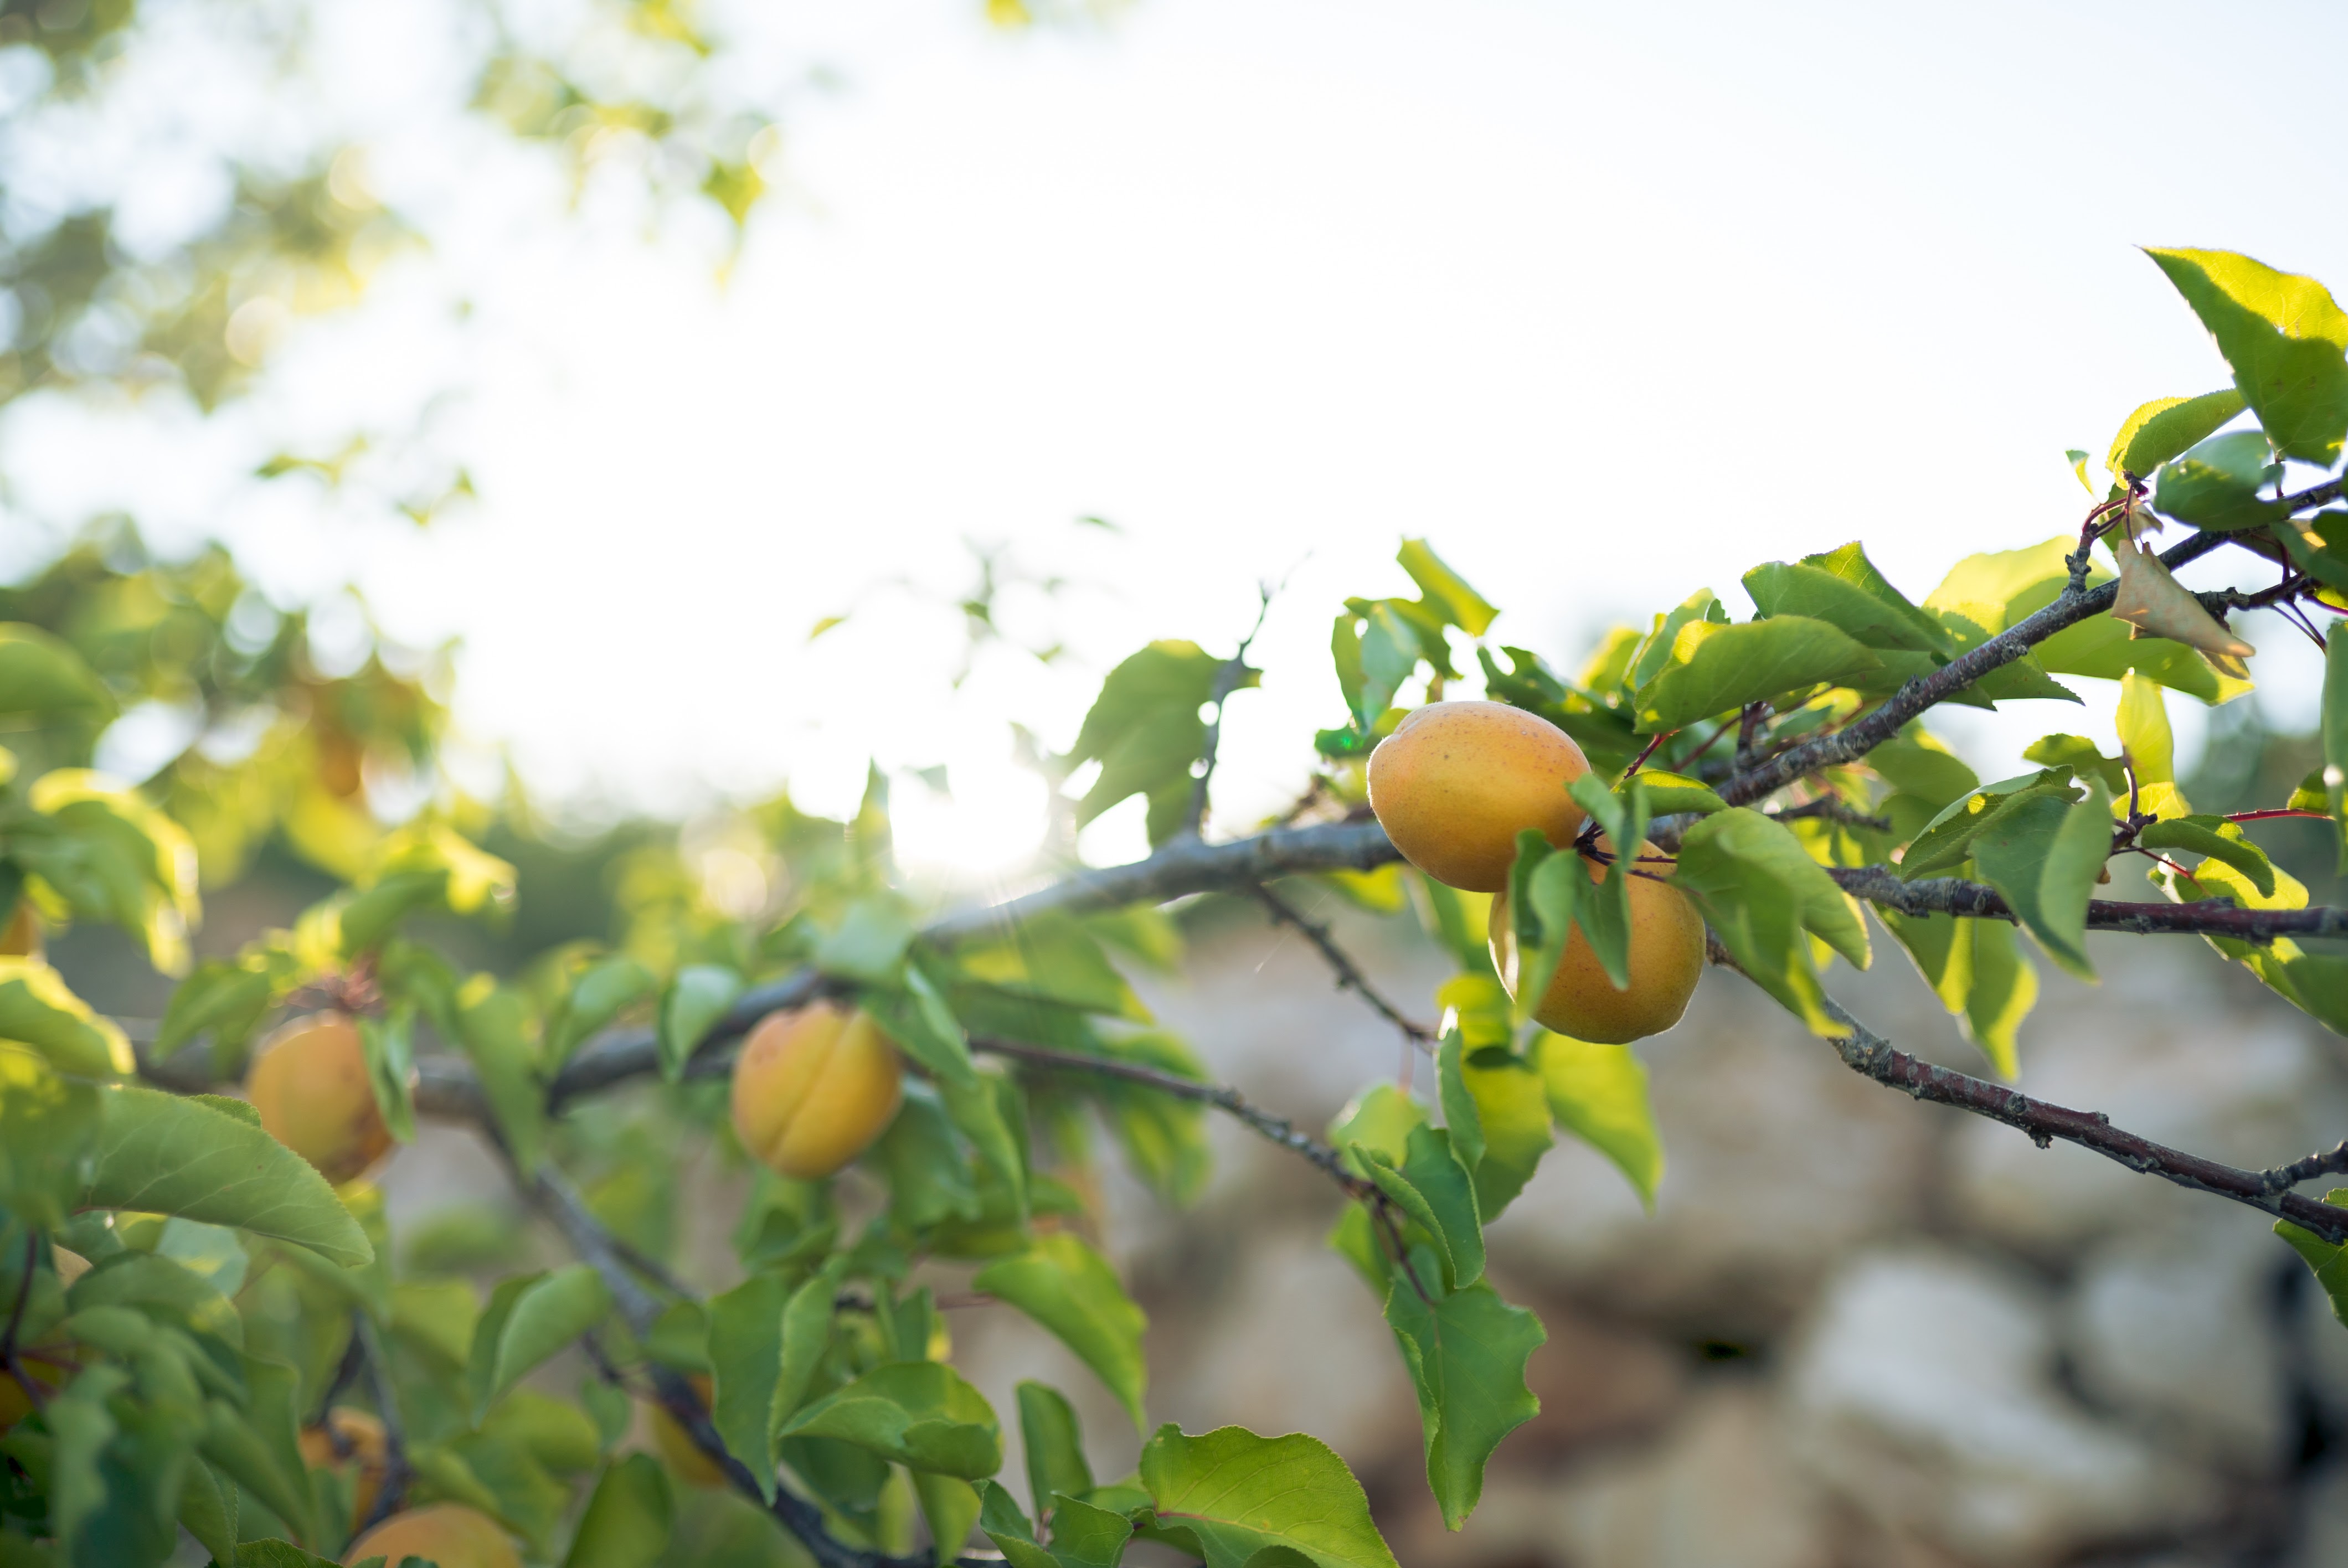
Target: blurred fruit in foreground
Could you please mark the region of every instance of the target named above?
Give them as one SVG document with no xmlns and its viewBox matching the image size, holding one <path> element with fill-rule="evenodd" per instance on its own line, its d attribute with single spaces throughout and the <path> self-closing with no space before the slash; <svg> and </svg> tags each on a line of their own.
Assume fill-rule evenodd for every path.
<svg viewBox="0 0 2348 1568">
<path fill-rule="evenodd" d="M 870 1144 L 891 1122 L 901 1100 L 902 1071 L 891 1042 L 868 1013 L 828 1001 L 769 1016 L 754 1028 L 741 1048 L 732 1083 L 732 1115 L 744 1148 L 780 1174 L 803 1179 L 821 1178 L 843 1167 Z"/>
<path fill-rule="evenodd" d="M 393 1141 L 375 1099 L 356 1025 L 341 1012 L 324 1011 L 287 1022 L 261 1045 L 247 1077 L 246 1091 L 266 1131 L 316 1167 L 330 1182 L 340 1184 L 363 1173 L 389 1150 Z"/>
<path fill-rule="evenodd" d="M 344 1563 L 353 1564 L 378 1555 L 393 1566 L 408 1555 L 427 1559 L 441 1568 L 521 1568 L 521 1559 L 502 1527 L 487 1515 L 463 1505 L 440 1503 L 396 1513 L 356 1540 L 347 1551 Z"/>
<path fill-rule="evenodd" d="M 1437 880 L 1463 890 L 1496 893 L 1506 887 L 1519 831 L 1538 829 L 1551 845 L 1563 847 L 1578 834 L 1586 815 L 1564 786 L 1590 770 L 1585 755 L 1570 735 L 1539 716 L 1497 702 L 1459 701 L 1431 703 L 1412 712 L 1371 754 L 1367 770 L 1370 802 L 1378 820 L 1406 860 Z"/>
<path fill-rule="evenodd" d="M 30 899 L 20 896 L 16 902 L 14 914 L 0 935 L 0 957 L 24 957 L 39 958 L 43 956 L 43 935 L 40 918 Z"/>
</svg>

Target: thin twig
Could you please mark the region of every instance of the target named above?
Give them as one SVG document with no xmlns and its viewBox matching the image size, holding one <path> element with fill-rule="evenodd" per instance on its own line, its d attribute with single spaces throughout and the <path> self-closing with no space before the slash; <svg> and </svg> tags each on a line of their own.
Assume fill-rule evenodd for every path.
<svg viewBox="0 0 2348 1568">
<path fill-rule="evenodd" d="M 2212 898 L 2174 903 L 2090 899 L 2087 908 L 2086 928 L 2143 935 L 2162 934 L 2218 936 L 2260 943 L 2281 937 L 2348 937 L 2348 908 L 2319 906 L 2294 909 L 2242 908 L 2228 899 Z M 1859 867 L 1828 867 L 1828 873 L 1848 894 L 1896 912 L 1914 916 L 1942 914 L 2015 921 L 2016 916 L 2003 896 L 1989 886 L 1947 876 L 1902 881 L 1895 869 L 1882 865 Z"/>
<path fill-rule="evenodd" d="M 1367 1200 L 1378 1193 L 1375 1184 L 1353 1173 L 1338 1151 L 1298 1129 L 1291 1120 L 1257 1109 L 1234 1088 L 1193 1080 L 1146 1065 L 988 1037 L 973 1036 L 971 1049 L 1051 1071 L 1107 1076 L 1141 1084 L 1176 1097 L 1211 1106 L 1231 1115 L 1270 1142 L 1304 1158 L 1332 1178 L 1351 1197 Z"/>
<path fill-rule="evenodd" d="M 1890 832 L 1895 826 L 1889 817 L 1859 811 L 1837 796 L 1829 794 L 1768 813 L 1774 819 L 1782 822 L 1809 818 L 1827 820 L 1841 825 L 1864 828 L 1879 832 Z"/>
<path fill-rule="evenodd" d="M 1397 1029 L 1410 1043 L 1431 1057 L 1439 1042 L 1434 1032 L 1401 1012 L 1372 986 L 1356 964 L 1340 948 L 1327 925 L 1312 920 L 1270 886 L 1260 884 L 1251 889 L 1255 897 L 1267 908 L 1274 923 L 1294 927 L 1316 948 L 1334 973 L 1339 989 L 1351 989 Z"/>
<path fill-rule="evenodd" d="M 1848 1067 L 1921 1100 L 1953 1106 L 2015 1127 L 2043 1148 L 2058 1140 L 2085 1148 L 2140 1173 L 2158 1176 L 2180 1186 L 2230 1199 L 2290 1221 L 2335 1244 L 2348 1240 L 2348 1211 L 2291 1193 L 2292 1166 L 2264 1173 L 2242 1170 L 2177 1150 L 2114 1126 L 2106 1113 L 2084 1112 L 2040 1101 L 2012 1089 L 1930 1063 L 1893 1047 L 1830 999 L 1824 999 L 1828 1014 L 1852 1032 L 1833 1043 Z"/>
<path fill-rule="evenodd" d="M 1753 765 L 1756 760 L 1755 747 L 1762 724 L 1768 713 L 1768 705 L 1765 702 L 1756 702 L 1746 704 L 1739 716 L 1736 744 L 1735 750 L 1733 766 L 1736 772 L 1746 771 Z"/>
<path fill-rule="evenodd" d="M 1217 764 L 1225 704 L 1249 671 L 1244 657 L 1263 626 L 1275 590 L 1270 583 L 1259 584 L 1260 608 L 1255 622 L 1232 656 L 1218 669 L 1208 701 L 1216 710 L 1205 731 L 1200 764 L 1184 819 L 1183 832 L 1194 838 L 1202 833 L 1207 811 L 1209 786 Z"/>
</svg>

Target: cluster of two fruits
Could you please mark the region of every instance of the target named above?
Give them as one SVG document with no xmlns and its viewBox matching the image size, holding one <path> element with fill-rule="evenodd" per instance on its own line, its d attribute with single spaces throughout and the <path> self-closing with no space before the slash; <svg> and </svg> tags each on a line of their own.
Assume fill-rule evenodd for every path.
<svg viewBox="0 0 2348 1568">
<path fill-rule="evenodd" d="M 1370 805 L 1397 850 L 1419 871 L 1457 890 L 1491 897 L 1488 934 L 1494 965 L 1513 998 L 1521 981 L 1507 893 L 1519 832 L 1534 830 L 1559 849 L 1572 845 L 1584 827 L 1585 815 L 1566 786 L 1590 771 L 1584 753 L 1564 731 L 1534 714 L 1494 702 L 1435 702 L 1413 712 L 1371 754 L 1367 769 Z M 1703 919 L 1686 897 L 1657 875 L 1635 873 L 1627 879 L 1630 915 L 1626 985 L 1617 989 L 1578 925 L 1531 1016 L 1554 1032 L 1595 1043 L 1623 1043 L 1670 1029 L 1684 1013 L 1704 964 Z M 1593 883 L 1606 875 L 1596 859 L 1583 860 Z M 1601 833 L 1592 846 L 1607 856 L 1618 852 Z M 1655 855 L 1652 844 L 1631 852 L 1642 859 Z"/>
</svg>

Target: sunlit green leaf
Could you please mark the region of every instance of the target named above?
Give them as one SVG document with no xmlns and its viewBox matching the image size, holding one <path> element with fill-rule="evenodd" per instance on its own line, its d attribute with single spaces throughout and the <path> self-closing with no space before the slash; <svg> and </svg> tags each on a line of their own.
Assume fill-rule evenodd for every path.
<svg viewBox="0 0 2348 1568">
<path fill-rule="evenodd" d="M 1532 1051 L 1550 1111 L 1558 1124 L 1598 1151 L 1619 1167 L 1651 1209 L 1664 1169 L 1663 1153 L 1649 1098 L 1647 1071 L 1629 1046 L 1589 1043 L 1543 1030 Z"/>
<path fill-rule="evenodd" d="M 1094 1479 L 1084 1452 L 1077 1417 L 1066 1397 L 1041 1382 L 1024 1380 L 1017 1385 L 1016 1395 L 1026 1471 L 1038 1518 L 1048 1513 L 1053 1494 L 1080 1495 L 1091 1490 Z"/>
<path fill-rule="evenodd" d="M 680 968 L 663 994 L 658 1015 L 657 1042 L 662 1076 L 673 1083 L 681 1076 L 685 1063 L 747 984 L 737 971 L 723 965 L 699 964 Z"/>
<path fill-rule="evenodd" d="M 2027 791 L 1993 813 L 1970 845 L 1982 878 L 1997 889 L 2055 963 L 2082 979 L 2095 978 L 2084 940 L 2087 905 L 2111 848 L 2110 803 L 2100 779 L 2089 779 L 2086 798 L 2073 804 L 2064 792 Z"/>
<path fill-rule="evenodd" d="M 1849 1030 L 1827 1014 L 1809 938 L 1814 934 L 1859 968 L 1867 967 L 1869 951 L 1864 925 L 1848 898 L 1784 825 L 1741 806 L 1705 817 L 1684 835 L 1673 881 L 1694 897 L 1741 969 L 1821 1036 L 1838 1037 Z"/>
<path fill-rule="evenodd" d="M 2279 519 L 2288 510 L 2260 491 L 2271 492 L 2282 469 L 2271 460 L 2266 436 L 2256 430 L 2214 436 L 2161 466 L 2157 476 L 2152 504 L 2162 516 L 2202 528 L 2227 531 L 2258 528 Z"/>
<path fill-rule="evenodd" d="M 2159 466 L 2204 440 L 2242 410 L 2246 404 L 2239 390 L 2229 389 L 2191 398 L 2172 397 L 2154 400 L 2139 406 L 2125 421 L 2111 446 L 2105 463 L 2115 482 L 2130 474 L 2139 480 L 2148 479 Z"/>
<path fill-rule="evenodd" d="M 2333 1244 L 2288 1220 L 2278 1220 L 2271 1228 L 2306 1262 L 2327 1296 L 2336 1317 L 2348 1327 L 2348 1246 Z M 2348 1188 L 2335 1188 L 2327 1193 L 2325 1202 L 2336 1207 L 2348 1207 Z"/>
<path fill-rule="evenodd" d="M 1452 1153 L 1447 1132 L 1422 1124 L 1408 1130 L 1402 1160 L 1363 1143 L 1355 1145 L 1369 1177 L 1394 1204 L 1425 1232 L 1444 1266 L 1445 1282 L 1449 1288 L 1460 1288 L 1481 1277 L 1485 1264 L 1485 1247 L 1472 1179 Z"/>
<path fill-rule="evenodd" d="M 1498 612 L 1435 554 L 1425 539 L 1405 538 L 1396 559 L 1420 589 L 1427 602 L 1472 637 L 1481 637 Z"/>
<path fill-rule="evenodd" d="M 0 1040 L 13 1040 L 37 1050 L 60 1071 L 85 1078 L 123 1077 L 134 1071 L 135 1062 L 129 1041 L 118 1026 L 94 1010 L 68 987 L 58 972 L 39 958 L 0 956 Z"/>
<path fill-rule="evenodd" d="M 1001 1463 L 998 1429 L 993 1411 L 981 1396 L 949 1368 L 937 1362 L 896 1362 L 877 1368 L 799 1410 L 786 1423 L 781 1435 L 827 1437 L 852 1444 L 891 1461 L 975 1481 L 994 1474 Z"/>
<path fill-rule="evenodd" d="M 1635 701 L 1638 732 L 1644 733 L 1677 729 L 1703 717 L 1736 711 L 1748 702 L 1778 697 L 1819 684 L 1845 682 L 1882 668 L 1876 655 L 1849 633 L 1825 621 L 1803 616 L 1785 615 L 1760 621 L 1734 624 L 1693 620 L 1681 628 L 1672 645 L 1669 662 L 1639 689 Z"/>
<path fill-rule="evenodd" d="M 2233 372 L 2238 388 L 2282 456 L 2329 467 L 2337 459 L 2348 422 L 2348 320 L 2322 285 L 2311 279 L 2279 272 L 2238 253 L 2204 250 L 2148 248 L 2148 253 L 2208 328 Z"/>
</svg>

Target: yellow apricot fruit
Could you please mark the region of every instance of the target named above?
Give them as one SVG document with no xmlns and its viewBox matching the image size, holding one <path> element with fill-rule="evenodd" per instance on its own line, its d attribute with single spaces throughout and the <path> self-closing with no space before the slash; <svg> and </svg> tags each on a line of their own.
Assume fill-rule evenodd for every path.
<svg viewBox="0 0 2348 1568">
<path fill-rule="evenodd" d="M 330 1182 L 340 1185 L 364 1173 L 389 1150 L 393 1141 L 377 1106 L 355 1023 L 342 1012 L 325 1011 L 293 1020 L 273 1032 L 257 1050 L 244 1086 L 266 1132 L 313 1164 Z"/>
<path fill-rule="evenodd" d="M 43 957 L 43 927 L 41 920 L 30 899 L 20 896 L 13 916 L 0 935 L 0 957 L 29 957 L 36 959 Z"/>
<path fill-rule="evenodd" d="M 689 1485 L 715 1489 L 727 1484 L 724 1470 L 695 1443 L 686 1430 L 658 1404 L 649 1405 L 651 1425 L 658 1450 L 673 1473 Z M 707 1375 L 693 1374 L 689 1379 L 706 1409 L 714 1399 L 714 1384 Z"/>
<path fill-rule="evenodd" d="M 438 1503 L 393 1514 L 352 1543 L 344 1560 L 349 1565 L 378 1555 L 394 1566 L 408 1556 L 427 1559 L 442 1568 L 521 1568 L 521 1559 L 503 1527 L 485 1513 L 461 1504 Z"/>
<path fill-rule="evenodd" d="M 303 1429 L 299 1434 L 299 1447 L 304 1464 L 314 1470 L 338 1470 L 354 1465 L 352 1525 L 371 1513 L 386 1474 L 386 1443 L 384 1425 L 374 1414 L 353 1408 L 338 1406 L 329 1409 L 323 1423 Z"/>
<path fill-rule="evenodd" d="M 1616 989 L 1577 923 L 1553 977 L 1532 1017 L 1553 1032 L 1592 1043 L 1622 1044 L 1668 1030 L 1681 1020 L 1703 970 L 1705 948 L 1704 921 L 1692 902 L 1679 889 L 1652 877 L 1632 876 L 1628 884 L 1631 922 L 1626 989 Z M 1512 998 L 1518 993 L 1519 961 L 1507 897 L 1494 898 L 1488 926 L 1493 961 Z M 1593 882 L 1602 879 L 1606 869 L 1595 861 L 1583 861 Z M 1656 853 L 1652 845 L 1643 845 L 1643 856 Z M 1602 834 L 1597 846 L 1607 847 Z"/>
<path fill-rule="evenodd" d="M 1492 701 L 1446 701 L 1414 711 L 1371 754 L 1367 768 L 1369 801 L 1378 820 L 1406 860 L 1437 880 L 1461 890 L 1498 893 L 1506 887 L 1519 831 L 1537 829 L 1555 846 L 1571 843 L 1586 815 L 1566 792 L 1566 785 L 1590 770 L 1579 745 L 1559 727 L 1530 712 Z"/>
<path fill-rule="evenodd" d="M 902 1072 L 893 1044 L 868 1013 L 827 1001 L 769 1015 L 755 1027 L 744 1042 L 732 1080 L 731 1103 L 734 1126 L 746 1150 L 784 1176 L 810 1180 L 829 1175 L 853 1160 L 886 1129 L 901 1102 Z"/>
</svg>

